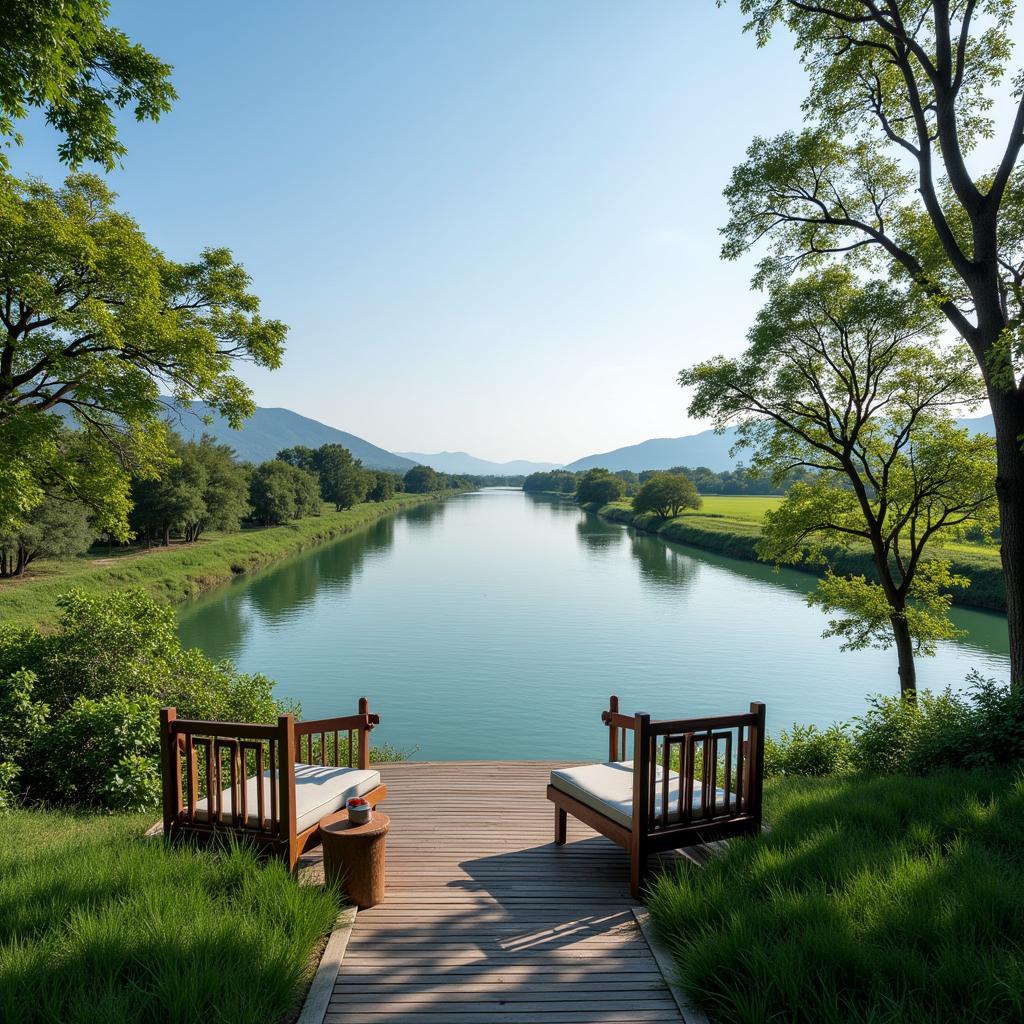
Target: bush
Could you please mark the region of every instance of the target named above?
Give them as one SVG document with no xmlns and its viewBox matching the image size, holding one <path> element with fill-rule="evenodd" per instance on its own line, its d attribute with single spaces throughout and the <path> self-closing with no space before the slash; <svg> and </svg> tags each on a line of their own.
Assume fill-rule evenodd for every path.
<svg viewBox="0 0 1024 1024">
<path fill-rule="evenodd" d="M 970 686 L 967 693 L 921 691 L 913 703 L 892 695 L 869 697 L 869 711 L 847 723 L 834 724 L 825 730 L 796 725 L 765 742 L 765 775 L 828 775 L 857 770 L 871 773 L 920 775 L 949 770 L 996 769 L 1024 764 L 1024 689 L 1016 689 L 974 673 L 968 679 Z"/>
<path fill-rule="evenodd" d="M 851 768 L 855 745 L 843 725 L 833 725 L 822 731 L 813 725 L 803 726 L 794 723 L 791 733 L 782 729 L 777 738 L 767 737 L 765 745 L 765 776 L 788 775 L 824 776 L 843 773 Z"/>
<path fill-rule="evenodd" d="M 100 597 L 75 590 L 60 598 L 61 622 L 56 634 L 0 626 L 0 763 L 15 766 L 4 770 L 8 801 L 16 780 L 21 793 L 55 802 L 125 809 L 153 804 L 158 798 L 158 710 L 161 705 L 176 705 L 181 716 L 230 721 L 272 722 L 284 711 L 300 712 L 297 705 L 278 702 L 273 696 L 273 682 L 260 674 L 239 674 L 229 662 L 213 663 L 198 650 L 183 648 L 176 634 L 173 610 L 137 591 L 127 590 Z"/>
</svg>

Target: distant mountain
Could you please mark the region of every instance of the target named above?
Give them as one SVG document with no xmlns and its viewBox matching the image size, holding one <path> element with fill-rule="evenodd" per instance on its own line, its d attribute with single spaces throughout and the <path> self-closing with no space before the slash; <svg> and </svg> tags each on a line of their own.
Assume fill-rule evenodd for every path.
<svg viewBox="0 0 1024 1024">
<path fill-rule="evenodd" d="M 604 453 L 584 457 L 566 465 L 566 469 L 573 471 L 602 467 L 612 471 L 627 470 L 638 472 L 649 469 L 667 469 L 679 466 L 695 467 L 704 466 L 716 472 L 735 468 L 740 460 L 729 456 L 729 450 L 736 441 L 736 429 L 728 429 L 722 435 L 710 430 L 682 437 L 652 439 Z M 983 433 L 994 434 L 994 428 L 991 414 L 979 417 L 960 419 L 957 424 L 968 429 L 971 434 Z"/>
<path fill-rule="evenodd" d="M 561 464 L 518 460 L 501 463 L 478 458 L 465 452 L 444 452 L 430 454 L 408 452 L 396 453 L 406 458 L 431 467 L 441 472 L 456 474 L 509 476 L 514 475 L 525 475 L 535 472 L 559 468 Z"/>
<path fill-rule="evenodd" d="M 197 439 L 206 433 L 234 449 L 239 460 L 257 463 L 271 459 L 282 449 L 300 445 L 316 448 L 328 443 L 337 443 L 347 448 L 369 468 L 404 472 L 416 465 L 414 461 L 387 451 L 357 436 L 332 427 L 284 408 L 257 408 L 253 416 L 245 422 L 241 430 L 235 431 L 205 403 L 192 402 L 187 409 L 170 408 L 167 418 L 174 430 L 187 439 Z M 210 424 L 202 421 L 205 415 L 213 416 Z"/>
<path fill-rule="evenodd" d="M 736 441 L 735 431 L 731 429 L 720 435 L 711 430 L 683 437 L 652 439 L 604 453 L 584 457 L 568 464 L 565 468 L 572 471 L 601 467 L 614 471 L 629 470 L 637 472 L 648 469 L 658 470 L 681 466 L 695 467 L 704 466 L 716 472 L 734 468 L 737 461 L 729 456 L 729 450 Z"/>
</svg>

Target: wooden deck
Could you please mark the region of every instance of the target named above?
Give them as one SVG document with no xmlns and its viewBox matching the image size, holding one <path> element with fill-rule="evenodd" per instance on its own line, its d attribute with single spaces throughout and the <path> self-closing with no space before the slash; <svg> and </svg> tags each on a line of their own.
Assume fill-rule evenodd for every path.
<svg viewBox="0 0 1024 1024">
<path fill-rule="evenodd" d="M 386 900 L 375 909 L 359 913 L 325 1018 L 326 1024 L 584 1024 L 591 1022 L 680 1022 L 677 1006 L 633 917 L 627 855 L 618 847 L 570 817 L 567 845 L 553 845 L 553 807 L 544 797 L 551 764 L 535 762 L 461 762 L 457 763 L 409 763 L 381 766 L 390 797 L 380 808 L 391 816 Z M 303 859 L 315 865 L 318 850 Z"/>
</svg>

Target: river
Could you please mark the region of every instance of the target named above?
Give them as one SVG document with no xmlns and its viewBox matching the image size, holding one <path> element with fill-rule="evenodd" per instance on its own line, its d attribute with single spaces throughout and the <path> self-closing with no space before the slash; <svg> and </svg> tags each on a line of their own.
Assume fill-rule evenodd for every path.
<svg viewBox="0 0 1024 1024">
<path fill-rule="evenodd" d="M 278 695 L 301 699 L 304 718 L 350 713 L 364 693 L 383 720 L 375 735 L 421 759 L 599 759 L 607 746 L 598 715 L 615 692 L 627 714 L 639 709 L 660 717 L 744 711 L 751 700 L 764 700 L 772 732 L 795 721 L 825 725 L 863 712 L 868 692 L 898 692 L 894 651 L 840 652 L 837 640 L 821 638 L 825 617 L 803 601 L 815 581 L 809 575 L 704 553 L 606 522 L 565 501 L 496 487 L 412 508 L 361 531 L 239 580 L 181 608 L 178 629 L 184 642 L 278 680 Z M 961 686 L 972 668 L 1004 678 L 1009 666 L 1004 616 L 955 607 L 952 617 L 968 635 L 918 663 L 921 687 Z"/>
</svg>

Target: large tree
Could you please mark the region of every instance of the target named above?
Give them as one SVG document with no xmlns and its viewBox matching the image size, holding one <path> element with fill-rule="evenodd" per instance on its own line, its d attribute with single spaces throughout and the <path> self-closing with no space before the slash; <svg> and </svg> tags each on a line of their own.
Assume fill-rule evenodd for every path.
<svg viewBox="0 0 1024 1024">
<path fill-rule="evenodd" d="M 696 484 L 687 476 L 680 472 L 654 472 L 644 482 L 632 500 L 633 510 L 639 513 L 653 512 L 664 518 L 677 517 L 683 508 L 699 508 L 702 502 Z"/>
<path fill-rule="evenodd" d="M 334 504 L 337 511 L 347 508 L 364 500 L 371 481 L 371 474 L 363 468 L 361 460 L 354 458 L 349 450 L 340 444 L 330 443 L 322 446 L 315 451 L 313 459 L 314 467 L 319 476 L 322 498 Z"/>
<path fill-rule="evenodd" d="M 731 212 L 722 253 L 734 259 L 764 239 L 769 250 L 758 271 L 759 282 L 787 274 L 800 265 L 842 258 L 885 266 L 931 298 L 970 349 L 984 377 L 996 431 L 1002 560 L 1006 583 L 1012 682 L 1024 682 L 1024 269 L 1024 179 L 1018 160 L 1024 143 L 1024 74 L 1004 82 L 1011 54 L 1015 0 L 739 0 L 761 45 L 780 22 L 791 32 L 811 82 L 802 132 L 754 140 L 726 190 Z M 995 124 L 989 111 L 1000 85 L 1013 104 L 1007 123 Z M 981 142 L 998 148 L 988 166 L 971 168 L 970 157 Z"/>
<path fill-rule="evenodd" d="M 934 309 L 883 282 L 860 284 L 848 269 L 836 268 L 776 289 L 750 332 L 748 349 L 738 358 L 718 357 L 681 372 L 680 384 L 695 388 L 690 415 L 713 418 L 716 427 L 738 426 L 739 448 L 752 451 L 754 469 L 780 480 L 797 468 L 812 471 L 811 480 L 792 485 L 778 510 L 767 514 L 760 554 L 782 564 L 823 557 L 829 547 L 865 546 L 873 558 L 874 578 L 828 575 L 811 599 L 834 615 L 828 634 L 841 636 L 847 648 L 896 645 L 902 694 L 911 695 L 916 691 L 915 653 L 931 653 L 936 641 L 956 635 L 948 618 L 949 586 L 967 583 L 951 576 L 948 563 L 933 555 L 937 540 L 975 525 L 989 530 L 995 521 L 995 470 L 992 438 L 957 429 L 952 412 L 981 398 L 982 384 L 969 354 L 960 347 L 940 344 Z"/>
<path fill-rule="evenodd" d="M 114 196 L 97 176 L 73 175 L 62 188 L 0 176 L 0 449 L 4 465 L 0 478 L 0 524 L 15 525 L 42 497 L 48 479 L 74 491 L 82 466 L 57 443 L 66 419 L 78 426 L 79 445 L 88 448 L 110 487 L 89 487 L 100 526 L 121 537 L 128 535 L 124 498 L 129 474 L 152 476 L 168 454 L 161 422 L 164 393 L 180 401 L 205 400 L 235 427 L 255 408 L 250 392 L 232 370 L 239 359 L 274 368 L 280 363 L 286 329 L 281 322 L 262 318 L 246 272 L 227 249 L 205 249 L 194 262 L 172 262 L 148 242 L 135 221 L 114 208 Z"/>
<path fill-rule="evenodd" d="M 58 148 L 62 160 L 74 167 L 90 160 L 112 169 L 126 150 L 117 138 L 115 111 L 131 106 L 137 120 L 158 120 L 176 97 L 169 80 L 171 68 L 130 40 L 124 33 L 106 24 L 110 5 L 104 0 L 5 0 L 0 6 L 0 139 L 21 143 L 16 124 L 34 107 L 42 110 L 48 123 L 64 137 Z M 0 148 L 0 167 L 6 166 L 6 156 Z"/>
</svg>

